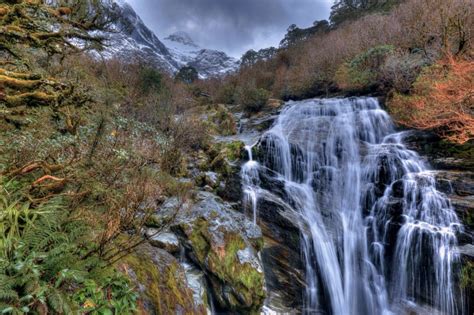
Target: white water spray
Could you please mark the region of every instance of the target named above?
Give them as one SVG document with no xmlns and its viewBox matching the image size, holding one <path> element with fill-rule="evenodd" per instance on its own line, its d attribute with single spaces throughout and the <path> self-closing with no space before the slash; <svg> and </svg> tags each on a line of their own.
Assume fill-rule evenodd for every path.
<svg viewBox="0 0 474 315">
<path fill-rule="evenodd" d="M 459 223 L 448 199 L 435 189 L 435 181 L 417 154 L 404 147 L 401 133 L 396 133 L 391 119 L 374 98 L 356 98 L 352 99 L 315 99 L 290 103 L 282 112 L 273 127 L 262 136 L 260 145 L 263 152 L 260 164 L 253 160 L 251 147 L 246 147 L 250 160 L 242 167 L 242 182 L 244 193 L 244 204 L 251 207 L 254 223 L 257 217 L 260 179 L 258 173 L 270 168 L 285 184 L 286 202 L 303 215 L 305 227 L 301 226 L 301 243 L 306 271 L 306 287 L 304 312 L 310 314 L 327 313 L 339 315 L 391 314 L 403 303 L 419 302 L 431 305 L 445 314 L 458 314 L 462 312 L 455 302 L 455 286 L 453 280 L 453 267 L 459 259 L 454 249 Z"/>
</svg>

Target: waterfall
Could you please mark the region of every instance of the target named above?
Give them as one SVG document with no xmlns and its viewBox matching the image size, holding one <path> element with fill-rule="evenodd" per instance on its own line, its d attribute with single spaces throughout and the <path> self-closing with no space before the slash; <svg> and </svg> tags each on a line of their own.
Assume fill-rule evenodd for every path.
<svg viewBox="0 0 474 315">
<path fill-rule="evenodd" d="M 254 222 L 258 222 L 258 199 L 263 197 L 259 173 L 268 171 L 284 183 L 284 199 L 303 219 L 300 224 L 302 256 L 306 267 L 306 283 L 304 313 L 311 314 L 327 313 L 340 315 L 399 314 L 401 305 L 414 304 L 429 305 L 443 314 L 461 314 L 462 310 L 455 302 L 456 287 L 454 279 L 456 262 L 459 258 L 455 251 L 456 235 L 461 227 L 449 200 L 436 189 L 434 179 L 419 156 L 403 145 L 403 133 L 397 133 L 388 114 L 380 108 L 375 98 L 353 98 L 348 99 L 315 99 L 288 103 L 272 127 L 260 138 L 258 162 L 252 158 L 252 147 L 246 147 L 250 160 L 242 167 L 242 182 L 244 194 L 244 203 L 251 211 Z"/>
<path fill-rule="evenodd" d="M 251 214 L 253 219 L 253 223 L 256 224 L 257 220 L 257 202 L 259 186 L 259 173 L 258 175 L 259 168 L 259 164 L 253 160 L 252 151 L 252 146 L 246 145 L 245 149 L 248 155 L 248 161 L 243 165 L 241 178 L 242 176 L 244 199 L 244 204 L 251 209 Z"/>
</svg>

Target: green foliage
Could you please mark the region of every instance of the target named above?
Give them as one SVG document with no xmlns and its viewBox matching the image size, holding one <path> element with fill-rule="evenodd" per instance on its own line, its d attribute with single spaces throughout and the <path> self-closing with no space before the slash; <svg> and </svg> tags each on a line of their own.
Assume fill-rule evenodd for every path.
<svg viewBox="0 0 474 315">
<path fill-rule="evenodd" d="M 190 66 L 184 66 L 186 67 L 182 67 L 176 75 L 175 79 L 182 82 L 190 84 L 198 80 L 198 72 L 194 67 Z"/>
<path fill-rule="evenodd" d="M 90 314 L 99 314 L 103 315 L 114 314 L 132 314 L 136 309 L 137 294 L 131 289 L 129 281 L 122 276 L 116 274 L 103 280 L 104 284 L 98 284 L 95 280 L 89 279 L 85 280 L 81 288 L 75 292 L 73 299 L 77 304 L 82 306 L 82 311 L 87 312 Z"/>
<path fill-rule="evenodd" d="M 268 48 L 261 49 L 258 51 L 256 51 L 252 49 L 247 51 L 241 58 L 240 62 L 241 66 L 251 66 L 255 64 L 259 61 L 263 61 L 268 60 L 274 57 L 278 51 L 275 47 L 270 47 Z"/>
<path fill-rule="evenodd" d="M 331 7 L 330 20 L 333 25 L 338 25 L 342 23 L 347 21 L 354 20 L 368 14 L 376 12 L 385 12 L 391 9 L 395 5 L 401 2 L 400 0 L 336 0 L 334 5 Z"/>
<path fill-rule="evenodd" d="M 245 111 L 250 112 L 258 112 L 264 107 L 268 100 L 270 94 L 267 90 L 260 88 L 254 88 L 250 87 L 248 88 L 242 88 L 239 93 L 239 101 Z"/>
<path fill-rule="evenodd" d="M 95 246 L 89 241 L 90 229 L 85 223 L 70 216 L 61 198 L 56 198 L 32 208 L 29 203 L 21 201 L 19 192 L 10 189 L 15 186 L 11 181 L 2 184 L 0 212 L 0 253 L 0 310 L 5 314 L 47 313 L 68 314 L 86 310 L 96 314 L 130 314 L 135 308 L 136 295 L 129 287 L 124 277 L 116 275 L 112 278 L 109 274 L 114 271 L 105 267 L 105 263 L 96 255 L 86 255 Z M 95 303 L 86 305 L 83 299 L 89 299 Z M 91 287 L 93 282 L 96 286 L 91 293 Z"/>
<path fill-rule="evenodd" d="M 466 262 L 464 266 L 462 267 L 461 274 L 460 284 L 463 289 L 470 288 L 468 289 L 474 290 L 474 262 Z"/>
<path fill-rule="evenodd" d="M 235 104 L 237 100 L 236 99 L 236 89 L 235 85 L 231 83 L 226 83 L 228 84 L 223 84 L 219 89 L 216 94 L 215 101 L 216 103 L 231 104 Z"/>
<path fill-rule="evenodd" d="M 340 87 L 350 89 L 364 88 L 372 86 L 378 83 L 380 77 L 381 69 L 387 57 L 394 52 L 394 47 L 390 45 L 382 45 L 380 46 L 373 47 L 362 53 L 356 56 L 350 61 L 342 65 L 336 73 L 336 80 Z"/>
<path fill-rule="evenodd" d="M 139 73 L 140 79 L 139 81 L 141 85 L 140 87 L 141 91 L 143 94 L 147 94 L 153 91 L 155 92 L 159 92 L 161 90 L 163 82 L 162 83 L 163 79 L 161 72 L 154 68 L 150 67 L 143 67 Z"/>
<path fill-rule="evenodd" d="M 311 27 L 305 28 L 299 28 L 294 24 L 290 25 L 287 30 L 287 32 L 284 38 L 280 43 L 280 47 L 285 48 L 289 47 L 301 42 L 305 41 L 313 35 L 320 33 L 324 33 L 329 31 L 329 22 L 325 20 L 315 21 Z"/>
</svg>

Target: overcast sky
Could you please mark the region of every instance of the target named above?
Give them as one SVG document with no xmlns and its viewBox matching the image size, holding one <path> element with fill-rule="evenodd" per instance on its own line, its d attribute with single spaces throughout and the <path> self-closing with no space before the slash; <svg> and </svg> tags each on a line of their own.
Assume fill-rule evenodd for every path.
<svg viewBox="0 0 474 315">
<path fill-rule="evenodd" d="M 327 19 L 333 0 L 127 0 L 134 8 L 144 21 L 157 35 L 161 39 L 176 31 L 184 31 L 190 35 L 198 45 L 202 47 L 222 50 L 235 57 L 240 57 L 246 50 L 276 46 L 283 37 L 288 26 L 294 23 L 301 27 L 311 26 L 314 20 Z"/>
</svg>

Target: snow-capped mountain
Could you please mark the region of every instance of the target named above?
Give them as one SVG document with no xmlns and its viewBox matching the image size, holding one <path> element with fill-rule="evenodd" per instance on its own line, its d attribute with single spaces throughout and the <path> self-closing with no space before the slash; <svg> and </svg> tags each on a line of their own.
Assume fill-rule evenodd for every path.
<svg viewBox="0 0 474 315">
<path fill-rule="evenodd" d="M 116 56 L 130 60 L 135 58 L 147 61 L 155 66 L 173 74 L 179 71 L 183 66 L 192 66 L 197 70 L 201 78 L 220 76 L 236 70 L 239 66 L 239 62 L 222 51 L 200 48 L 187 33 L 181 32 L 177 32 L 168 36 L 162 41 L 148 28 L 130 5 L 126 1 L 118 0 L 112 3 L 110 8 L 113 13 L 115 20 L 112 28 L 116 31 L 110 37 L 107 48 L 104 53 L 108 57 Z"/>
<path fill-rule="evenodd" d="M 180 65 L 180 67 L 188 65 L 194 67 L 202 78 L 222 75 L 236 70 L 240 64 L 235 58 L 229 57 L 225 52 L 209 49 L 204 49 L 198 46 L 186 32 L 177 32 L 170 35 L 163 40 L 163 42 L 173 56 L 175 61 Z"/>
</svg>

